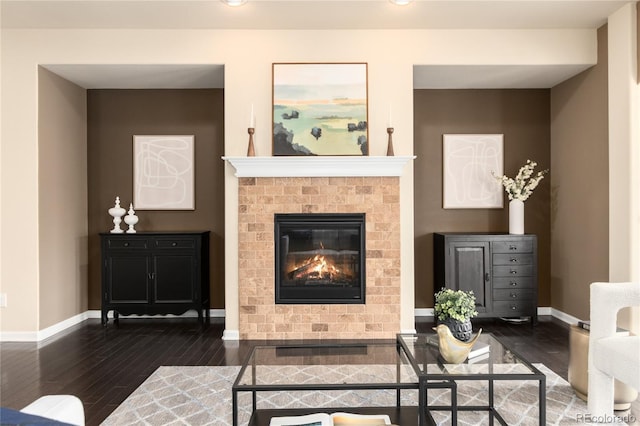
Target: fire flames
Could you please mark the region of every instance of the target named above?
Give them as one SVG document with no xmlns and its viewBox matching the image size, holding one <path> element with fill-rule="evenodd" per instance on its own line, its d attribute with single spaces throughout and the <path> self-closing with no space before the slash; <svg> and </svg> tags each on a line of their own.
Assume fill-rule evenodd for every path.
<svg viewBox="0 0 640 426">
<path fill-rule="evenodd" d="M 346 273 L 337 267 L 334 261 L 328 256 L 317 254 L 315 256 L 308 258 L 294 267 L 287 275 L 290 280 L 299 280 L 307 282 L 323 282 L 334 283 L 343 282 L 352 278 L 350 274 Z"/>
</svg>

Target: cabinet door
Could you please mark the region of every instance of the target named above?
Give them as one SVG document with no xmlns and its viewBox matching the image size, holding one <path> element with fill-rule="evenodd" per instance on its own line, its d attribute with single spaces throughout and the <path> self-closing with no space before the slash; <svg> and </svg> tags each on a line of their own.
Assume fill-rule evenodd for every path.
<svg viewBox="0 0 640 426">
<path fill-rule="evenodd" d="M 449 243 L 448 252 L 448 276 L 446 280 L 446 287 L 456 290 L 473 291 L 476 298 L 476 310 L 480 313 L 491 312 L 490 269 L 490 245 L 488 241 L 453 241 Z"/>
<path fill-rule="evenodd" d="M 148 255 L 123 252 L 121 253 L 113 254 L 106 259 L 106 278 L 108 289 L 109 303 L 148 303 L 149 299 L 148 287 L 149 275 Z"/>
<path fill-rule="evenodd" d="M 193 253 L 187 254 L 158 254 L 153 256 L 154 268 L 155 272 L 154 279 L 154 303 L 185 303 L 195 301 L 195 286 L 197 282 L 196 272 L 197 270 Z"/>
</svg>

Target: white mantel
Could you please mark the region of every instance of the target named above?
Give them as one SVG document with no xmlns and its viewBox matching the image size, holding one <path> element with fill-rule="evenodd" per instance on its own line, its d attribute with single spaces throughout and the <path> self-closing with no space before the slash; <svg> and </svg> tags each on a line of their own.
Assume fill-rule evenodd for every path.
<svg viewBox="0 0 640 426">
<path fill-rule="evenodd" d="M 405 165 L 416 157 L 414 156 L 274 156 L 265 157 L 221 157 L 235 168 L 235 176 L 240 177 L 344 177 L 401 176 Z"/>
</svg>

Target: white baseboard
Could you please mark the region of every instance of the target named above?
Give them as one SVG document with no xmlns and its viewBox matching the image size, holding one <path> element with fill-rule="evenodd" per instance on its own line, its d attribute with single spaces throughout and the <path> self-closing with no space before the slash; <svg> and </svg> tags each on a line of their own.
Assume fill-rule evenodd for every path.
<svg viewBox="0 0 640 426">
<path fill-rule="evenodd" d="M 0 332 L 0 342 L 40 342 L 66 330 L 67 329 L 91 317 L 89 313 L 91 311 L 87 311 L 77 315 L 39 331 L 29 332 Z"/>
<path fill-rule="evenodd" d="M 31 332 L 0 332 L 0 342 L 41 342 L 60 333 L 77 324 L 87 319 L 101 319 L 101 311 L 97 310 L 89 310 L 39 331 Z M 181 315 L 156 315 L 152 316 L 142 315 L 133 315 L 127 317 L 132 318 L 186 318 L 197 317 L 197 312 L 189 311 Z M 210 316 L 213 318 L 225 318 L 225 313 L 224 309 L 210 309 Z M 108 316 L 111 320 L 113 316 L 111 312 Z"/>
<path fill-rule="evenodd" d="M 565 313 L 554 308 L 548 308 L 551 312 L 550 311 L 550 315 L 570 325 L 575 325 L 581 320 L 571 315 Z"/>
<path fill-rule="evenodd" d="M 538 307 L 537 312 L 539 316 L 551 316 L 560 320 L 568 324 L 577 324 L 579 319 L 554 308 L 548 307 Z M 416 317 L 434 317 L 434 312 L 433 308 L 418 308 L 414 310 Z"/>
<path fill-rule="evenodd" d="M 222 339 L 226 341 L 230 341 L 239 340 L 240 338 L 239 330 L 233 330 L 225 329 L 223 333 Z"/>
<path fill-rule="evenodd" d="M 432 308 L 416 308 L 414 311 L 414 316 L 417 317 L 433 317 L 434 315 L 434 309 Z"/>
<path fill-rule="evenodd" d="M 197 313 L 193 311 L 188 311 L 183 314 L 177 315 L 170 314 L 162 315 L 129 315 L 123 318 L 193 318 L 197 317 Z M 225 313 L 224 309 L 210 309 L 209 312 L 211 318 L 225 318 Z M 91 310 L 87 312 L 90 318 L 101 318 L 101 311 L 97 310 Z M 111 310 L 107 315 L 109 319 L 113 319 L 113 314 Z"/>
<path fill-rule="evenodd" d="M 101 319 L 101 312 L 98 310 L 89 310 L 39 331 L 31 332 L 0 332 L 0 342 L 41 342 L 60 333 L 77 324 L 87 319 Z M 551 307 L 538 307 L 538 315 L 549 315 L 562 321 L 568 324 L 576 324 L 580 319 Z M 181 315 L 133 315 L 127 317 L 140 318 L 188 318 L 197 317 L 196 313 L 191 310 Z M 434 317 L 434 312 L 433 308 L 416 308 L 414 312 L 415 317 Z M 239 340 L 239 330 L 231 330 L 225 329 L 223 333 L 222 339 L 230 341 Z M 210 318 L 225 318 L 225 309 L 210 309 Z M 415 333 L 415 330 L 402 330 L 401 333 Z M 113 314 L 109 314 L 109 318 L 113 318 Z"/>
</svg>

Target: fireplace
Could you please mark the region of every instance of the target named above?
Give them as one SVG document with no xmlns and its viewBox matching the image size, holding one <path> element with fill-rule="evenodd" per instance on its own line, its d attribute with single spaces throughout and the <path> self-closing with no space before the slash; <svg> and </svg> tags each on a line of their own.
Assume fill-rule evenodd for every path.
<svg viewBox="0 0 640 426">
<path fill-rule="evenodd" d="M 350 214 L 275 214 L 275 304 L 365 304 L 365 213 L 360 213 Z"/>
</svg>

